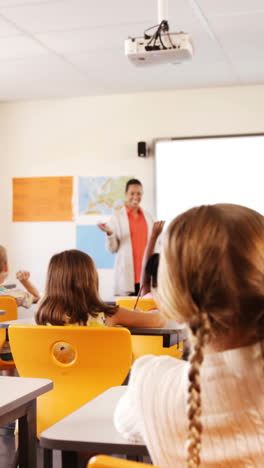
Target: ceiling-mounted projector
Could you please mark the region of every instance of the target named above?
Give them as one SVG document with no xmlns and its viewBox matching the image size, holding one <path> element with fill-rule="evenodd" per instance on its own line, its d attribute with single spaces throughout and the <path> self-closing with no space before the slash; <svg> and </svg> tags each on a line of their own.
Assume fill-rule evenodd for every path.
<svg viewBox="0 0 264 468">
<path fill-rule="evenodd" d="M 190 60 L 193 55 L 193 47 L 190 37 L 187 33 L 181 32 L 169 33 L 169 24 L 167 19 L 168 15 L 168 0 L 158 0 L 158 25 L 149 28 L 144 32 L 144 36 L 140 37 L 129 37 L 125 42 L 125 54 L 132 63 L 137 66 L 154 65 L 168 63 L 181 63 Z M 150 33 L 153 29 L 155 31 Z"/>
<path fill-rule="evenodd" d="M 179 32 L 181 33 L 163 33 L 156 39 L 155 44 L 150 44 L 150 39 L 145 37 L 131 38 L 125 40 L 125 54 L 134 65 L 139 66 L 153 65 L 157 64 L 172 63 L 181 63 L 190 60 L 193 55 L 193 48 L 190 37 L 187 33 Z"/>
</svg>

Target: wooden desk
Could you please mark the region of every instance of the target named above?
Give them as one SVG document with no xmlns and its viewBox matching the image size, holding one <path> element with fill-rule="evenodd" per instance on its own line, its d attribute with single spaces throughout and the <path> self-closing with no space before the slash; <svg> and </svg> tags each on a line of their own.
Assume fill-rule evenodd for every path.
<svg viewBox="0 0 264 468">
<path fill-rule="evenodd" d="M 36 458 L 36 398 L 40 395 L 52 389 L 53 385 L 52 381 L 45 379 L 14 377 L 0 377 L 0 426 L 15 421 L 17 418 L 19 421 L 19 468 L 36 468 L 37 459 Z"/>
<path fill-rule="evenodd" d="M 113 423 L 113 416 L 114 410 L 120 398 L 126 390 L 125 386 L 113 387 L 106 391 L 54 425 L 42 432 L 40 436 L 40 445 L 45 449 L 49 449 L 47 453 L 51 450 L 62 450 L 62 468 L 70 468 L 77 467 L 77 452 L 86 451 L 86 452 L 106 454 L 120 454 L 141 456 L 149 454 L 144 444 L 127 442 L 116 430 Z M 47 463 L 45 466 L 52 466 Z"/>
</svg>

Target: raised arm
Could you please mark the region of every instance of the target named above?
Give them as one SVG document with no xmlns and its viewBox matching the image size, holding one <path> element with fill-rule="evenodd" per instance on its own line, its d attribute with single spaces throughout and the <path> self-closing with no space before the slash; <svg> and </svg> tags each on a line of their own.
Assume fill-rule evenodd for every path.
<svg viewBox="0 0 264 468">
<path fill-rule="evenodd" d="M 30 277 L 30 272 L 22 270 L 20 270 L 16 273 L 16 277 L 21 283 L 24 287 L 33 297 L 33 302 L 36 303 L 40 298 L 39 292 L 38 292 L 37 288 L 33 285 L 29 279 Z"/>
</svg>

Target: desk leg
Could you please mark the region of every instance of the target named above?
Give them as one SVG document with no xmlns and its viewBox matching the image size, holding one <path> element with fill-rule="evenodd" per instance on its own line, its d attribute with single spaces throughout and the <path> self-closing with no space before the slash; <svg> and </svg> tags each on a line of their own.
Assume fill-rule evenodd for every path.
<svg viewBox="0 0 264 468">
<path fill-rule="evenodd" d="M 170 346 L 170 336 L 172 335 L 167 334 L 165 335 L 163 335 L 163 347 L 165 348 L 169 348 Z"/>
<path fill-rule="evenodd" d="M 50 449 L 44 448 L 43 451 L 43 462 L 44 468 L 52 468 L 53 464 L 53 451 Z"/>
<path fill-rule="evenodd" d="M 37 461 L 36 452 L 37 448 L 36 431 L 36 400 L 32 400 L 28 405 L 27 413 L 19 419 L 19 468 L 37 468 Z"/>
<path fill-rule="evenodd" d="M 62 468 L 78 468 L 78 454 L 77 452 L 63 451 L 61 452 L 62 458 Z"/>
</svg>

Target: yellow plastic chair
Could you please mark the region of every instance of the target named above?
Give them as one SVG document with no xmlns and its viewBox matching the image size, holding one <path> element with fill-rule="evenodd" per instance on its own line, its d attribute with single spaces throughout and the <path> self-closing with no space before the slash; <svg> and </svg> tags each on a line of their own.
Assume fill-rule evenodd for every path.
<svg viewBox="0 0 264 468">
<path fill-rule="evenodd" d="M 150 298 L 139 298 L 138 302 L 137 303 L 136 308 L 141 310 L 144 311 L 149 311 L 155 309 L 157 309 L 157 305 L 154 299 Z M 121 297 L 116 300 L 116 304 L 120 306 L 121 307 L 132 310 L 135 306 L 137 299 L 137 297 Z"/>
<path fill-rule="evenodd" d="M 6 337 L 5 329 L 0 328 L 0 349 L 1 349 L 5 341 Z"/>
<path fill-rule="evenodd" d="M 132 358 L 131 335 L 127 329 L 101 327 L 103 328 L 82 327 L 74 326 L 70 327 L 56 326 L 30 326 L 14 325 L 9 327 L 9 335 L 12 353 L 20 376 L 25 377 L 47 378 L 53 380 L 54 389 L 38 398 L 37 405 L 37 431 L 38 435 L 44 430 L 109 388 L 123 383 L 130 370 Z"/>
<path fill-rule="evenodd" d="M 159 356 L 162 355 L 166 355 L 181 359 L 183 352 L 183 343 L 181 342 L 168 348 L 163 347 L 163 336 L 152 336 L 132 335 L 133 360 L 135 360 L 141 356 L 148 354 L 151 354 Z M 155 309 L 157 309 L 157 305 L 154 299 L 150 298 L 139 298 L 138 302 L 136 307 L 142 311 L 145 312 Z M 132 310 L 136 303 L 136 297 L 123 297 L 116 300 L 116 304 L 122 307 Z"/>
<path fill-rule="evenodd" d="M 109 456 L 102 455 L 98 455 L 91 458 L 87 465 L 87 468 L 158 468 L 157 466 L 138 462 L 122 459 Z"/>
<path fill-rule="evenodd" d="M 18 310 L 16 301 L 13 297 L 9 296 L 4 296 L 0 297 L 0 310 L 5 310 L 6 312 L 4 315 L 0 315 L 0 322 L 15 320 L 18 318 Z M 8 361 L 2 360 L 0 357 L 0 370 L 4 370 L 15 369 L 15 364 L 13 360 L 12 361 Z M 6 340 L 6 329 L 0 329 L 0 352 Z"/>
<path fill-rule="evenodd" d="M 15 320 L 18 318 L 18 309 L 16 301 L 13 297 L 9 296 L 1 296 L 0 299 L 0 310 L 4 310 L 7 312 L 3 315 L 0 315 L 0 322 Z"/>
<path fill-rule="evenodd" d="M 133 361 L 144 355 L 149 354 L 159 356 L 164 355 L 174 357 L 178 359 L 181 359 L 183 352 L 183 343 L 181 342 L 172 346 L 168 347 L 163 347 L 163 338 L 162 336 L 142 335 L 132 335 L 132 343 L 133 357 Z"/>
<path fill-rule="evenodd" d="M 4 370 L 15 369 L 15 364 L 13 360 L 11 361 L 6 361 L 0 358 L 0 370 Z M 4 329 L 0 328 L 0 352 L 6 340 L 6 329 Z"/>
</svg>

